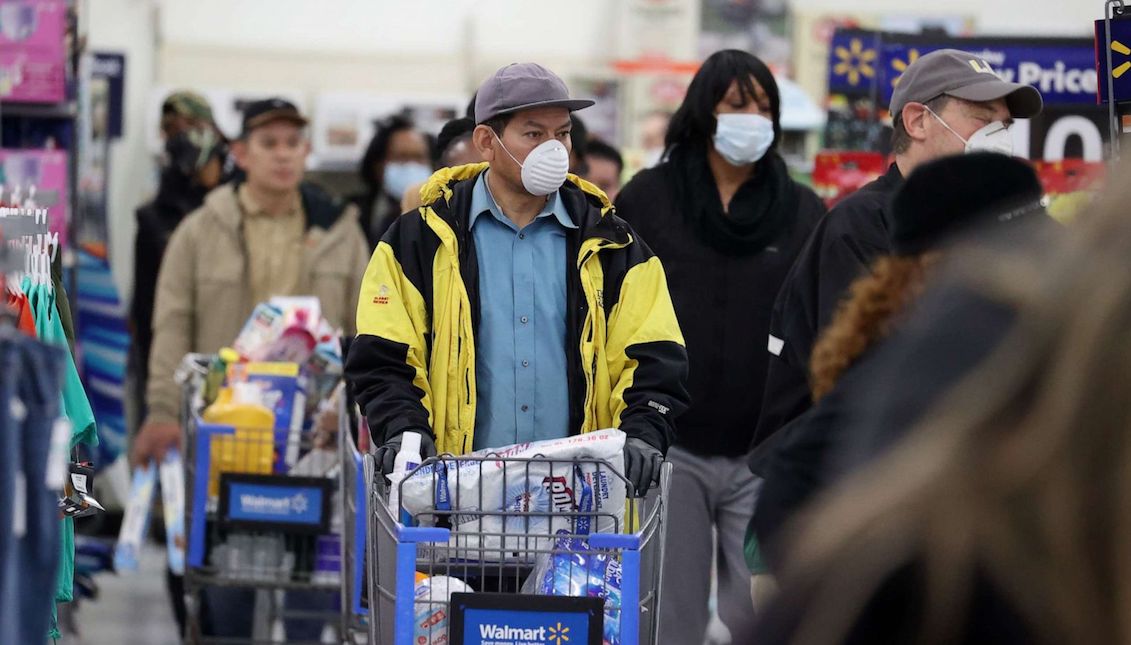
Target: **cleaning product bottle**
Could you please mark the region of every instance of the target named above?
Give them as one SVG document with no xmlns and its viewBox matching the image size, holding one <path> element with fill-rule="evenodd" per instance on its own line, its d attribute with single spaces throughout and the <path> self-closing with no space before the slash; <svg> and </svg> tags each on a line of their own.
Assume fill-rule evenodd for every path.
<svg viewBox="0 0 1131 645">
<path fill-rule="evenodd" d="M 256 474 L 271 474 L 274 457 L 274 413 L 262 404 L 260 387 L 252 383 L 234 383 L 233 387 L 220 390 L 217 401 L 203 411 L 202 418 L 206 423 L 229 426 L 235 429 L 234 434 L 214 436 L 212 440 L 211 454 L 212 464 L 209 483 L 209 496 L 218 496 L 220 474 L 226 472 Z"/>
<path fill-rule="evenodd" d="M 239 362 L 240 358 L 238 353 L 234 349 L 225 347 L 221 349 L 209 365 L 208 371 L 205 382 L 204 401 L 206 405 L 211 405 L 217 398 L 228 370 L 229 365 Z"/>
<path fill-rule="evenodd" d="M 401 436 L 401 446 L 394 461 L 394 473 L 406 473 L 419 466 L 422 461 L 420 450 L 421 436 L 415 432 L 404 432 Z M 406 526 L 411 525 L 412 521 L 411 516 L 400 508 L 399 491 L 399 480 L 398 484 L 394 484 L 390 490 L 389 501 L 390 513 Z"/>
</svg>

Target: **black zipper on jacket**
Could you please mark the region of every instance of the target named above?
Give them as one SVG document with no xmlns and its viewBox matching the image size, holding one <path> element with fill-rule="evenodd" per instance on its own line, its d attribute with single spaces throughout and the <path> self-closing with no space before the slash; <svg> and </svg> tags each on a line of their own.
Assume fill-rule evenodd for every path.
<svg viewBox="0 0 1131 645">
<path fill-rule="evenodd" d="M 580 281 L 580 264 L 576 262 L 582 241 L 582 232 L 580 228 L 571 230 L 567 236 L 566 267 L 567 284 L 566 295 L 567 317 L 566 326 L 567 385 L 569 393 L 569 430 L 571 435 L 579 434 L 584 420 L 584 406 L 587 393 L 580 350 L 581 338 L 585 319 L 588 312 Z"/>
<path fill-rule="evenodd" d="M 581 262 L 577 262 L 582 243 L 586 237 L 601 237 L 612 242 L 627 242 L 613 238 L 624 236 L 623 228 L 611 229 L 603 219 L 587 229 L 590 218 L 587 209 L 596 207 L 577 187 L 566 186 L 562 196 L 568 212 L 578 228 L 567 231 L 566 271 L 567 281 L 566 303 L 567 311 L 566 329 L 567 382 L 569 393 L 570 435 L 580 434 L 584 418 L 584 409 L 587 393 L 583 366 L 580 350 L 582 331 L 588 310 L 580 280 L 580 267 L 597 252 L 589 251 Z M 433 204 L 433 211 L 455 231 L 459 250 L 460 270 L 472 311 L 473 338 L 477 348 L 481 308 L 476 251 L 470 228 L 470 201 L 477 176 L 461 181 L 453 187 L 451 202 Z M 467 398 L 470 405 L 470 374 L 465 374 Z M 578 209 L 586 209 L 582 214 L 577 214 Z"/>
</svg>

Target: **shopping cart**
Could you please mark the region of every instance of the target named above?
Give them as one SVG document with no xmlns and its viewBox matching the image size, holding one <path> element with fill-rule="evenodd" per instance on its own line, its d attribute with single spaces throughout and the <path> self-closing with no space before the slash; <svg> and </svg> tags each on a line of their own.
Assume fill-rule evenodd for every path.
<svg viewBox="0 0 1131 645">
<path fill-rule="evenodd" d="M 354 422 L 348 412 L 346 397 L 341 397 L 339 408 L 339 440 L 340 456 L 339 485 L 341 492 L 343 520 L 342 547 L 342 576 L 341 595 L 343 641 L 348 643 L 365 642 L 368 614 L 364 596 L 366 528 L 366 490 L 363 461 L 352 431 Z"/>
<path fill-rule="evenodd" d="M 330 531 L 335 504 L 337 450 L 315 445 L 313 433 L 243 432 L 235 427 L 205 423 L 201 418 L 204 386 L 212 356 L 192 355 L 185 358 L 178 375 L 183 388 L 182 420 L 185 436 L 186 531 L 187 539 L 185 574 L 186 641 L 192 643 L 323 643 L 338 636 L 342 626 L 338 603 L 341 586 L 341 540 Z M 245 600 L 253 597 L 251 637 L 219 638 L 202 635 L 202 595 L 223 588 L 246 590 Z M 307 634 L 302 638 L 293 638 L 295 631 Z"/>
<path fill-rule="evenodd" d="M 660 604 L 664 537 L 671 464 L 664 463 L 657 486 L 644 498 L 635 498 L 630 483 L 607 461 L 591 459 L 562 460 L 489 456 L 478 458 L 444 456 L 427 460 L 397 484 L 399 503 L 391 510 L 388 503 L 391 487 L 377 471 L 372 455 L 364 456 L 364 476 L 368 484 L 367 555 L 370 642 L 395 645 L 457 643 L 468 615 L 467 608 L 502 601 L 550 616 L 561 604 L 560 594 L 595 599 L 597 622 L 605 632 L 604 641 L 630 645 L 650 645 L 656 642 Z M 594 508 L 585 501 L 593 499 L 592 486 L 623 486 L 627 494 L 623 507 Z M 593 642 L 575 631 L 571 637 L 561 636 L 561 621 L 540 634 L 556 645 Z M 448 597 L 446 589 L 463 589 L 460 582 L 433 583 L 430 592 L 424 586 L 437 576 L 456 578 L 478 593 Z M 411 514 L 414 499 L 419 507 L 421 489 L 437 503 Z M 483 485 L 485 469 L 504 475 L 501 484 Z M 521 642 L 522 631 L 511 633 Z"/>
</svg>

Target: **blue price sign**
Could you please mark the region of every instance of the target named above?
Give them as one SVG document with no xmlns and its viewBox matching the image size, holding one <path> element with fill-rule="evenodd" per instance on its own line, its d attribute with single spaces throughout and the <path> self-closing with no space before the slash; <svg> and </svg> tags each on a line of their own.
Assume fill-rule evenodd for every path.
<svg viewBox="0 0 1131 645">
<path fill-rule="evenodd" d="M 603 601 L 598 598 L 581 598 L 482 593 L 468 594 L 452 594 L 450 625 L 451 642 L 456 645 L 603 645 Z"/>
<path fill-rule="evenodd" d="M 1110 47 L 1107 46 L 1107 30 L 1104 20 L 1096 20 L 1095 25 L 1095 64 L 1100 79 L 1097 96 L 1100 103 L 1108 103 L 1108 77 L 1112 79 L 1112 89 L 1117 102 L 1131 101 L 1131 17 L 1110 21 Z M 1111 70 L 1108 69 L 1108 58 L 1110 48 Z"/>
<path fill-rule="evenodd" d="M 327 532 L 330 512 L 330 480 L 323 478 L 224 474 L 221 478 L 220 515 L 224 523 L 230 526 L 240 526 L 258 529 L 270 529 L 298 533 L 322 533 Z"/>
<path fill-rule="evenodd" d="M 1097 84 L 1094 45 L 1086 39 L 986 37 L 970 38 L 928 36 L 859 30 L 836 30 L 830 48 L 829 71 L 829 89 L 831 93 L 877 96 L 881 105 L 886 106 L 906 69 L 922 56 L 939 49 L 949 48 L 969 52 L 977 65 L 985 65 L 1006 81 L 1028 84 L 1040 90 L 1046 105 L 1095 103 Z"/>
</svg>

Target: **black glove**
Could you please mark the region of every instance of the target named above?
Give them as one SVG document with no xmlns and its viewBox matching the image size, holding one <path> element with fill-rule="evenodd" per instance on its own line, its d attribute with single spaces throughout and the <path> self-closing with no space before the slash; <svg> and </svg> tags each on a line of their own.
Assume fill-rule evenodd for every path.
<svg viewBox="0 0 1131 645">
<path fill-rule="evenodd" d="M 625 476 L 634 488 L 636 497 L 643 497 L 653 482 L 658 478 L 663 457 L 661 451 L 643 439 L 632 437 L 627 439 L 624 447 L 625 469 Z"/>
<path fill-rule="evenodd" d="M 376 467 L 379 473 L 387 475 L 394 471 L 395 460 L 401 446 L 403 433 L 399 433 L 387 441 L 375 451 L 374 456 Z M 425 430 L 407 430 L 412 432 L 416 432 L 421 435 L 420 453 L 423 460 L 438 455 L 431 433 Z"/>
</svg>

